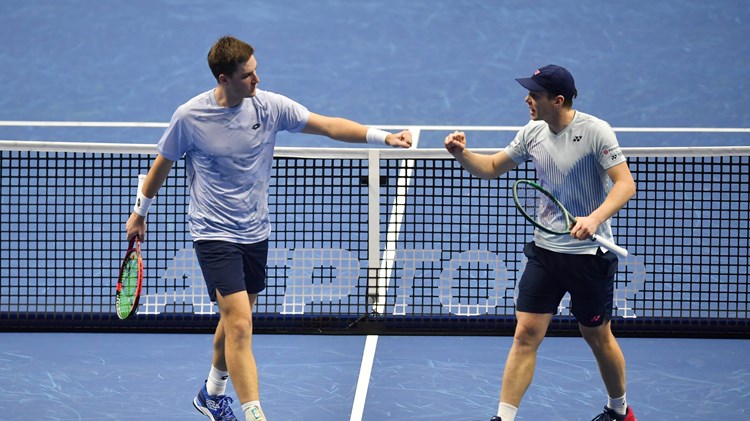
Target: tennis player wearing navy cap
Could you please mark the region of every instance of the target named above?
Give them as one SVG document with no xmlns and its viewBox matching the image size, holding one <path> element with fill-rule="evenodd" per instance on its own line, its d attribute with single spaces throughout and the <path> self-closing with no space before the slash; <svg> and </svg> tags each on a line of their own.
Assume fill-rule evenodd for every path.
<svg viewBox="0 0 750 421">
<path fill-rule="evenodd" d="M 524 101 L 529 105 L 531 121 L 521 129 L 505 149 L 493 155 L 473 153 L 466 146 L 466 135 L 462 132 L 454 132 L 445 138 L 445 147 L 470 174 L 487 179 L 496 178 L 528 160 L 533 162 L 541 184 L 570 209 L 578 221 L 568 236 L 549 236 L 536 229 L 533 240 L 523 248 L 528 262 L 519 283 L 516 304 L 517 323 L 513 343 L 506 360 L 498 412 L 490 421 L 513 421 L 522 398 L 531 383 L 536 363 L 536 354 L 562 298 L 568 292 L 571 298 L 571 313 L 576 317 L 582 335 L 594 353 L 609 398 L 603 412 L 592 421 L 637 421 L 626 401 L 625 358 L 610 328 L 617 257 L 587 240 L 592 234 L 612 239 L 612 232 L 609 220 L 635 193 L 635 184 L 613 130 L 605 121 L 573 109 L 573 100 L 578 94 L 573 77 L 565 68 L 555 65 L 540 67 L 530 78 L 515 79 L 529 91 Z"/>
</svg>

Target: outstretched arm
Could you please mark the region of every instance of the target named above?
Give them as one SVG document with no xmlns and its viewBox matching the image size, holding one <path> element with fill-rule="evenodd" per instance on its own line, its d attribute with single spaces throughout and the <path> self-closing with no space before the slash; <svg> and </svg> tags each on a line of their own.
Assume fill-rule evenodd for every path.
<svg viewBox="0 0 750 421">
<path fill-rule="evenodd" d="M 301 131 L 305 133 L 326 136 L 335 140 L 351 143 L 366 143 L 368 140 L 368 129 L 370 132 L 370 137 L 379 133 L 385 136 L 384 143 L 391 146 L 396 147 L 409 148 L 412 144 L 412 138 L 411 133 L 407 130 L 395 134 L 387 133 L 370 128 L 353 121 L 342 118 L 325 116 L 311 112 L 306 127 Z M 376 135 L 376 141 L 370 143 L 378 143 Z"/>
<path fill-rule="evenodd" d="M 480 154 L 470 151 L 466 146 L 466 138 L 465 133 L 456 131 L 446 136 L 444 143 L 445 147 L 468 172 L 477 177 L 485 179 L 490 179 L 495 178 L 513 169 L 518 165 L 503 151 L 490 155 Z"/>
</svg>

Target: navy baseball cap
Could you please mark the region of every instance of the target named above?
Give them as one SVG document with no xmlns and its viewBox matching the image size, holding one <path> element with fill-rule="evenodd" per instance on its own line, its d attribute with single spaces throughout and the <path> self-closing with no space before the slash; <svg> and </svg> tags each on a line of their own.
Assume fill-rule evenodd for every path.
<svg viewBox="0 0 750 421">
<path fill-rule="evenodd" d="M 554 95 L 562 95 L 567 99 L 571 99 L 577 97 L 577 90 L 575 86 L 574 78 L 568 70 L 561 66 L 551 64 L 540 68 L 529 78 L 518 78 L 516 79 L 522 86 L 530 91 L 545 91 Z"/>
</svg>

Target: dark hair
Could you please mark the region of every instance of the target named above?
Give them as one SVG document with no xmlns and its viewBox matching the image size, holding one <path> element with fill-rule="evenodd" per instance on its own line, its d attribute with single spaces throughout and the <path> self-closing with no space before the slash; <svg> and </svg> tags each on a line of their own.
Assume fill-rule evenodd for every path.
<svg viewBox="0 0 750 421">
<path fill-rule="evenodd" d="M 255 51 L 252 46 L 232 36 L 223 36 L 212 46 L 208 54 L 208 64 L 212 73 L 217 80 L 221 74 L 232 75 L 237 69 L 241 65 L 248 61 Z"/>
</svg>

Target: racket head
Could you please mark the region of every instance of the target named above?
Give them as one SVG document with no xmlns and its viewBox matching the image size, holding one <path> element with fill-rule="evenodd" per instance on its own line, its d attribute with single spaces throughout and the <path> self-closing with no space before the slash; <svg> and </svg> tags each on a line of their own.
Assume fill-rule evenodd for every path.
<svg viewBox="0 0 750 421">
<path fill-rule="evenodd" d="M 569 234 L 571 229 L 575 223 L 575 219 L 553 195 L 537 183 L 531 180 L 517 180 L 513 186 L 513 196 L 516 207 L 523 216 L 537 228 L 544 232 L 555 235 L 562 235 Z"/>
<path fill-rule="evenodd" d="M 135 313 L 137 308 L 142 286 L 143 274 L 143 263 L 141 255 L 141 247 L 139 238 L 135 235 L 131 239 L 120 269 L 117 281 L 115 307 L 115 311 L 120 319 L 125 320 Z"/>
</svg>

